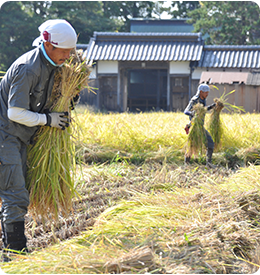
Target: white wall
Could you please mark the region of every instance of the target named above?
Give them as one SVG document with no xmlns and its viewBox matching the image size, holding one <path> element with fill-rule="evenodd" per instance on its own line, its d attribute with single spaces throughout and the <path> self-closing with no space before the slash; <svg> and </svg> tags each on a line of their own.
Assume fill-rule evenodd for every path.
<svg viewBox="0 0 260 275">
<path fill-rule="evenodd" d="M 198 79 L 198 81 L 201 77 L 202 72 L 207 70 L 204 68 L 197 68 L 193 71 L 192 75 L 192 79 Z"/>
<path fill-rule="evenodd" d="M 97 66 L 98 70 L 98 74 L 104 73 L 107 74 L 111 73 L 112 74 L 117 74 L 118 72 L 118 61 L 98 61 Z"/>
<path fill-rule="evenodd" d="M 92 79 L 96 79 L 96 66 L 93 68 L 92 66 L 90 69 L 91 72 L 89 78 Z"/>
<path fill-rule="evenodd" d="M 170 74 L 190 74 L 189 62 L 187 61 L 179 62 L 181 61 L 171 61 L 170 64 Z"/>
</svg>

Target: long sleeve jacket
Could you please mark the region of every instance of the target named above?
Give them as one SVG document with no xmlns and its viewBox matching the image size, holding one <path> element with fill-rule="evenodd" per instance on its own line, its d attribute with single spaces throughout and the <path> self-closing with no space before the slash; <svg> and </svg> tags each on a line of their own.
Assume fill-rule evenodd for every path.
<svg viewBox="0 0 260 275">
<path fill-rule="evenodd" d="M 16 137 L 26 144 L 29 144 L 32 138 L 39 126 L 31 127 L 26 126 L 12 121 L 8 118 L 7 113 L 8 108 L 15 107 L 23 108 L 30 111 L 42 113 L 51 94 L 54 81 L 54 74 L 56 67 L 49 62 L 44 56 L 44 55 L 40 46 L 26 53 L 17 59 L 10 67 L 0 83 L 0 129 L 6 133 Z"/>
<path fill-rule="evenodd" d="M 200 94 L 196 94 L 196 95 L 192 97 L 189 103 L 186 108 L 185 107 L 184 114 L 185 114 L 189 116 L 189 117 L 191 121 L 194 115 L 193 108 L 193 106 L 194 106 L 198 103 L 202 104 L 205 108 L 206 104 L 206 99 L 201 99 L 199 95 Z M 208 109 L 206 110 L 211 110 L 215 105 L 215 103 L 212 104 L 206 107 Z"/>
</svg>

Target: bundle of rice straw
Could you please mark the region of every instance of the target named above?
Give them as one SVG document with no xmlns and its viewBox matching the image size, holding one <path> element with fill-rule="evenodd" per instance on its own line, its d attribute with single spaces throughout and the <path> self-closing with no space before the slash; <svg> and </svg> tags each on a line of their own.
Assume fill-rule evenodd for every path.
<svg viewBox="0 0 260 275">
<path fill-rule="evenodd" d="M 202 153 L 202 151 L 205 147 L 207 142 L 206 137 L 204 126 L 204 121 L 206 112 L 206 108 L 201 104 L 199 103 L 192 107 L 195 112 L 195 116 L 192 121 L 192 124 L 188 138 L 187 151 L 186 155 L 191 157 L 192 155 L 196 156 L 200 153 Z"/>
<path fill-rule="evenodd" d="M 228 99 L 227 96 L 235 92 L 235 90 L 230 91 L 227 95 L 225 91 L 224 92 L 221 96 L 220 98 L 215 98 L 214 101 L 217 105 L 211 111 L 208 123 L 208 128 L 211 135 L 215 144 L 214 147 L 215 151 L 221 147 L 221 141 L 224 131 L 224 129 L 222 121 L 220 117 L 220 114 L 223 108 L 230 112 L 233 111 L 244 111 L 243 107 L 233 105 L 227 102 Z"/>
<path fill-rule="evenodd" d="M 220 118 L 220 113 L 221 111 L 224 107 L 224 103 L 222 99 L 215 98 L 214 101 L 216 104 L 216 105 L 212 110 L 210 114 L 209 122 L 209 131 L 213 139 L 214 143 L 214 149 L 217 150 L 221 145 L 221 140 L 223 133 L 223 129 L 222 122 Z"/>
<path fill-rule="evenodd" d="M 64 130 L 43 126 L 37 132 L 34 144 L 28 147 L 28 167 L 26 184 L 30 194 L 30 203 L 29 210 L 33 215 L 41 218 L 43 222 L 47 218 L 52 218 L 57 219 L 59 214 L 66 216 L 70 212 L 72 205 L 72 199 L 76 194 L 74 183 L 75 177 L 75 150 L 72 138 L 72 124 Z M 85 87 L 89 89 L 88 82 L 90 71 L 85 62 L 76 61 L 72 56 L 55 74 L 54 84 L 51 97 L 47 105 L 51 112 L 67 112 L 71 113 L 70 107 L 72 99 Z"/>
</svg>

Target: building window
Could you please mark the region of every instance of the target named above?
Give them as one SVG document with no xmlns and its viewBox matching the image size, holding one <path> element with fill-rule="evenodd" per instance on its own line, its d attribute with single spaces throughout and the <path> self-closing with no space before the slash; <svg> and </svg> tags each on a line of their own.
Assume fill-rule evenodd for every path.
<svg viewBox="0 0 260 275">
<path fill-rule="evenodd" d="M 182 78 L 175 78 L 175 86 L 178 87 L 183 86 L 182 83 Z"/>
</svg>

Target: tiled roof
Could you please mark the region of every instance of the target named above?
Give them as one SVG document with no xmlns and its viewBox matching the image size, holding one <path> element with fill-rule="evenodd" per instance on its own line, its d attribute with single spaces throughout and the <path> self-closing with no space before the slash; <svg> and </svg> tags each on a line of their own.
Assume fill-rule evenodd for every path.
<svg viewBox="0 0 260 275">
<path fill-rule="evenodd" d="M 219 45 L 207 46 L 203 45 L 203 41 L 200 33 L 149 33 L 145 32 L 141 33 L 127 33 L 105 32 L 94 32 L 94 36 L 91 39 L 87 50 L 85 51 L 84 56 L 91 65 L 95 61 L 103 60 L 126 61 L 198 61 L 198 67 L 207 68 L 243 68 L 260 69 L 260 45 L 246 46 Z"/>
<path fill-rule="evenodd" d="M 76 44 L 76 49 L 78 50 L 83 49 L 81 50 L 86 50 L 88 48 L 88 44 Z"/>
<path fill-rule="evenodd" d="M 199 67 L 218 68 L 260 68 L 260 45 L 255 46 L 204 46 L 203 53 L 202 57 L 198 65 Z"/>
<path fill-rule="evenodd" d="M 260 84 L 260 72 L 253 72 L 249 74 L 247 80 L 246 84 L 250 85 L 259 86 Z"/>
<path fill-rule="evenodd" d="M 136 61 L 200 61 L 203 48 L 203 46 L 200 33 L 109 33 L 95 32 L 93 37 L 90 41 L 88 49 L 85 55 L 86 59 L 91 63 L 98 60 Z"/>
</svg>

